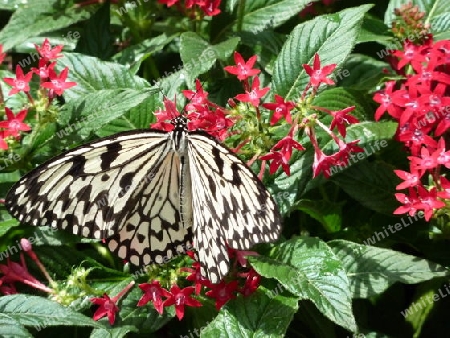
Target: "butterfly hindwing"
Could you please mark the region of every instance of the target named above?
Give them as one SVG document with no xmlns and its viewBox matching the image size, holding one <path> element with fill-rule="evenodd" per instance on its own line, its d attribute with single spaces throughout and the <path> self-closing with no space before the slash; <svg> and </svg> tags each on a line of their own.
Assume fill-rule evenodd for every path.
<svg viewBox="0 0 450 338">
<path fill-rule="evenodd" d="M 177 153 L 173 151 L 168 151 L 163 161 L 154 168 L 150 175 L 150 179 L 144 182 L 145 186 L 141 189 L 137 190 L 134 198 L 135 204 L 127 219 L 117 233 L 107 239 L 108 247 L 120 257 L 138 266 L 142 266 L 154 263 L 162 264 L 167 262 L 178 254 L 184 253 L 192 247 L 191 242 L 192 235 L 191 228 L 192 224 L 183 220 L 180 213 L 180 159 Z"/>
<path fill-rule="evenodd" d="M 202 268 L 202 274 L 206 275 L 211 281 L 220 280 L 228 271 L 228 255 L 226 245 L 237 250 L 248 250 L 255 244 L 263 242 L 272 242 L 276 240 L 281 230 L 281 217 L 273 199 L 262 183 L 250 169 L 231 151 L 206 133 L 198 131 L 189 133 L 189 152 L 194 214 L 193 230 L 194 242 Z"/>
</svg>

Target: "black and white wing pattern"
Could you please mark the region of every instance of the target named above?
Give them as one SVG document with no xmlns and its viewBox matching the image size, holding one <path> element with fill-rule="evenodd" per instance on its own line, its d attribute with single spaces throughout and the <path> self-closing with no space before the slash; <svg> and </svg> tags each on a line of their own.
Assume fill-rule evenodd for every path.
<svg viewBox="0 0 450 338">
<path fill-rule="evenodd" d="M 197 251 L 202 274 L 214 283 L 219 282 L 229 271 L 229 259 L 226 245 L 238 250 L 248 250 L 256 243 L 276 241 L 281 230 L 281 218 L 274 201 L 259 179 L 234 153 L 206 133 L 201 131 L 187 132 L 185 117 L 179 117 L 172 121 L 175 128 L 171 133 L 155 130 L 140 130 L 121 133 L 80 146 L 54 158 L 28 173 L 12 187 L 6 198 L 5 204 L 10 213 L 22 222 L 37 225 L 47 225 L 89 238 L 105 239 L 109 248 L 120 257 L 140 266 L 156 263 L 165 263 L 176 255 L 194 247 Z"/>
<path fill-rule="evenodd" d="M 122 133 L 80 146 L 54 158 L 33 170 L 22 178 L 11 189 L 6 198 L 5 204 L 10 213 L 20 221 L 34 225 L 47 225 L 55 228 L 64 229 L 74 234 L 94 239 L 106 239 L 111 250 L 136 265 L 147 265 L 153 263 L 162 263 L 191 246 L 191 224 L 184 224 L 180 216 L 179 202 L 179 156 L 173 150 L 169 133 L 152 130 L 137 130 Z"/>
<path fill-rule="evenodd" d="M 188 151 L 192 186 L 194 224 L 193 228 L 194 242 L 201 265 L 201 273 L 213 281 L 221 279 L 229 271 L 228 256 L 226 244 L 233 249 L 242 250 L 248 250 L 255 244 L 265 242 L 272 242 L 276 241 L 281 231 L 281 218 L 276 205 L 270 194 L 263 184 L 251 170 L 231 151 L 206 133 L 198 131 L 189 133 Z"/>
</svg>

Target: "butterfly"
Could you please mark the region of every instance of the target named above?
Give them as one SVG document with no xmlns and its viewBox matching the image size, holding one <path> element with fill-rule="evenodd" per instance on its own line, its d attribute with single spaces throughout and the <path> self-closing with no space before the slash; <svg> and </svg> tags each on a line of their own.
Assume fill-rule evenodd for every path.
<svg viewBox="0 0 450 338">
<path fill-rule="evenodd" d="M 276 241 L 281 231 L 281 217 L 276 204 L 267 189 L 249 167 L 232 151 L 203 130 L 188 131 L 186 117 L 180 115 L 171 120 L 172 131 L 149 129 L 123 132 L 88 143 L 67 151 L 39 166 L 24 176 L 11 188 L 6 197 L 5 204 L 9 212 L 21 222 L 39 226 L 47 225 L 89 238 L 104 240 L 110 250 L 121 258 L 139 266 L 164 263 L 194 246 L 201 267 L 200 273 L 213 283 L 217 283 L 229 272 L 229 260 L 227 246 L 239 250 L 248 250 L 257 243 Z"/>
</svg>

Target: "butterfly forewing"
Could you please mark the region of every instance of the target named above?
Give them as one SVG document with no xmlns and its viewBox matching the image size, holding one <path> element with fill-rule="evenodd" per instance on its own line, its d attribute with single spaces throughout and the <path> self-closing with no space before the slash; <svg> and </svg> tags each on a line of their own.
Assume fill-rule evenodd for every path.
<svg viewBox="0 0 450 338">
<path fill-rule="evenodd" d="M 6 205 L 11 214 L 21 221 L 35 225 L 47 225 L 87 237 L 101 239 L 108 238 L 109 247 L 123 258 L 133 260 L 133 263 L 150 263 L 156 259 L 162 262 L 160 258 L 172 257 L 184 241 L 184 247 L 190 246 L 188 230 L 180 226 L 178 187 L 179 162 L 171 146 L 170 134 L 158 131 L 146 130 L 122 133 L 84 145 L 69 151 L 45 163 L 23 177 L 9 192 L 6 198 Z M 154 189 L 159 190 L 160 194 L 153 194 Z"/>
<path fill-rule="evenodd" d="M 204 132 L 192 132 L 189 136 L 189 149 L 190 169 L 193 189 L 194 223 L 193 229 L 194 241 L 202 267 L 202 273 L 214 282 L 220 280 L 228 271 L 228 256 L 226 244 L 232 248 L 240 250 L 248 250 L 255 244 L 263 242 L 272 242 L 277 239 L 281 230 L 281 219 L 274 201 L 262 183 L 250 169 L 231 151 Z"/>
</svg>

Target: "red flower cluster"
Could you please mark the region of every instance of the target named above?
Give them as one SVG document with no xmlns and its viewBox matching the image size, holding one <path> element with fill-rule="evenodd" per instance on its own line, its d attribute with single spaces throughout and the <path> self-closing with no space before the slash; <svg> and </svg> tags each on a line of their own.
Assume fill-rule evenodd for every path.
<svg viewBox="0 0 450 338">
<path fill-rule="evenodd" d="M 395 174 L 405 181 L 398 185 L 396 189 L 408 189 L 408 193 L 396 193 L 396 199 L 404 205 L 395 210 L 393 214 L 400 214 L 409 213 L 412 217 L 419 211 L 423 211 L 426 221 L 430 220 L 436 210 L 445 207 L 444 199 L 449 199 L 448 182 L 443 175 L 443 167 L 450 168 L 450 152 L 447 147 L 445 135 L 450 126 L 450 73 L 449 69 L 450 61 L 450 40 L 439 41 L 434 43 L 430 34 L 421 45 L 417 45 L 408 40 L 404 41 L 403 50 L 394 50 L 390 59 L 393 70 L 404 76 L 404 80 L 398 82 L 392 81 L 387 82 L 385 88 L 374 95 L 374 100 L 380 105 L 374 115 L 377 121 L 386 112 L 399 122 L 396 139 L 404 144 L 411 154 L 409 171 L 395 170 Z"/>
<path fill-rule="evenodd" d="M 219 8 L 220 6 L 221 0 L 185 0 L 183 5 L 180 0 L 157 0 L 161 4 L 165 4 L 169 7 L 176 5 L 179 11 L 187 14 L 191 17 L 195 17 L 195 10 L 197 6 L 206 16 L 216 16 L 221 12 Z"/>
<path fill-rule="evenodd" d="M 16 66 L 15 78 L 2 78 L 5 83 L 12 87 L 7 95 L 14 95 L 23 91 L 27 96 L 31 105 L 34 106 L 35 104 L 34 100 L 30 93 L 30 82 L 34 74 L 38 75 L 40 79 L 40 83 L 41 91 L 38 92 L 42 94 L 42 90 L 47 92 L 48 100 L 48 106 L 56 95 L 62 95 L 65 90 L 76 85 L 76 82 L 66 82 L 68 71 L 67 67 L 58 74 L 54 70 L 56 63 L 54 60 L 62 56 L 60 53 L 63 47 L 61 44 L 52 49 L 49 42 L 46 38 L 41 46 L 34 45 L 41 57 L 39 61 L 39 68 L 33 68 L 25 75 L 20 65 Z M 7 120 L 0 122 L 0 138 L 0 149 L 7 150 L 9 145 L 5 140 L 9 135 L 17 140 L 20 139 L 19 131 L 30 131 L 32 128 L 23 122 L 28 112 L 28 108 L 23 109 L 15 115 L 10 108 L 5 107 L 5 111 Z M 2 47 L 0 44 L 0 64 L 6 55 L 2 52 Z"/>
<path fill-rule="evenodd" d="M 221 107 L 208 100 L 208 93 L 204 91 L 199 80 L 196 80 L 196 91 L 187 90 L 183 90 L 183 93 L 190 102 L 185 106 L 186 114 L 186 118 L 189 120 L 187 125 L 189 130 L 195 130 L 200 129 L 206 131 L 211 135 L 223 141 L 228 136 L 228 130 L 234 123 L 227 115 L 227 111 Z M 154 113 L 158 121 L 150 126 L 153 128 L 168 131 L 173 130 L 174 126 L 169 122 L 173 119 L 181 115 L 177 109 L 175 103 L 167 99 L 164 99 L 165 110 L 159 110 Z"/>
<path fill-rule="evenodd" d="M 17 293 L 15 283 L 21 283 L 45 292 L 52 293 L 53 290 L 42 283 L 29 273 L 23 253 L 22 251 L 20 254 L 20 263 L 11 261 L 9 257 L 7 259 L 7 264 L 0 264 L 0 272 L 4 275 L 0 277 L 0 290 L 4 295 L 15 294 Z M 45 268 L 37 256 L 32 249 L 32 246 L 29 240 L 25 239 L 21 239 L 20 244 L 18 244 L 19 249 L 25 251 L 40 269 L 51 284 L 53 281 L 47 272 Z"/>
<path fill-rule="evenodd" d="M 158 313 L 163 314 L 165 307 L 174 305 L 177 318 L 181 320 L 184 316 L 186 306 L 195 307 L 201 307 L 202 303 L 192 295 L 199 295 L 203 288 L 210 289 L 204 293 L 208 297 L 215 299 L 215 304 L 217 311 L 230 300 L 235 298 L 239 292 L 246 297 L 250 295 L 258 288 L 261 277 L 251 268 L 247 268 L 247 262 L 245 256 L 257 254 L 255 252 L 247 251 L 238 251 L 229 248 L 229 252 L 230 258 L 235 258 L 235 262 L 231 274 L 236 278 L 228 282 L 224 280 L 217 284 L 213 284 L 201 275 L 200 270 L 200 263 L 194 262 L 191 268 L 182 268 L 181 271 L 190 273 L 186 278 L 187 281 L 194 283 L 194 286 L 189 286 L 182 288 L 175 284 L 170 287 L 170 290 L 162 287 L 159 281 L 155 280 L 149 283 L 140 284 L 139 287 L 144 293 L 137 303 L 138 306 L 144 306 L 151 302 Z M 122 296 L 133 286 L 134 282 L 132 282 L 116 296 L 112 298 L 106 294 L 101 297 L 92 298 L 90 301 L 99 306 L 92 319 L 97 320 L 103 317 L 107 316 L 111 325 L 114 323 L 116 314 L 119 310 L 117 303 Z M 195 259 L 195 255 L 192 251 L 187 254 L 193 259 Z"/>
<path fill-rule="evenodd" d="M 290 175 L 289 162 L 294 149 L 301 151 L 305 148 L 294 139 L 299 127 L 304 127 L 307 134 L 310 138 L 316 154 L 314 165 L 314 177 L 321 172 L 328 178 L 330 167 L 336 165 L 345 165 L 348 161 L 350 152 L 359 152 L 364 150 L 354 145 L 357 141 L 347 144 L 335 136 L 331 130 L 336 127 L 341 135 L 345 138 L 347 125 L 359 122 L 356 118 L 347 114 L 355 108 L 350 107 L 340 111 L 332 111 L 318 107 L 311 107 L 316 110 L 325 112 L 333 116 L 333 120 L 329 129 L 319 122 L 314 115 L 307 117 L 302 115 L 301 106 L 305 101 L 308 90 L 312 88 L 312 97 L 316 94 L 317 90 L 322 83 L 329 85 L 335 84 L 329 77 L 337 65 L 328 65 L 321 68 L 319 56 L 315 55 L 313 66 L 303 65 L 306 72 L 310 77 L 309 82 L 297 104 L 291 101 L 287 101 L 282 96 L 274 94 L 275 102 L 262 104 L 263 108 L 274 111 L 269 123 L 274 126 L 283 118 L 291 127 L 288 134 L 271 148 L 269 153 L 259 157 L 264 161 L 270 161 L 269 171 L 272 175 L 281 167 L 287 175 Z M 260 89 L 259 70 L 253 68 L 257 56 L 253 56 L 246 62 L 239 53 L 235 53 L 234 57 L 236 65 L 223 68 L 231 74 L 236 75 L 239 80 L 243 82 L 244 89 L 246 93 L 237 95 L 236 99 L 242 102 L 248 103 L 256 109 L 257 118 L 261 119 L 260 104 L 260 99 L 269 91 L 268 87 Z M 313 127 L 315 123 L 325 129 L 336 142 L 340 149 L 336 154 L 329 156 L 325 155 L 320 148 L 316 139 Z M 299 118 L 303 118 L 302 124 L 298 123 Z M 252 78 L 251 87 L 248 81 Z"/>
</svg>

